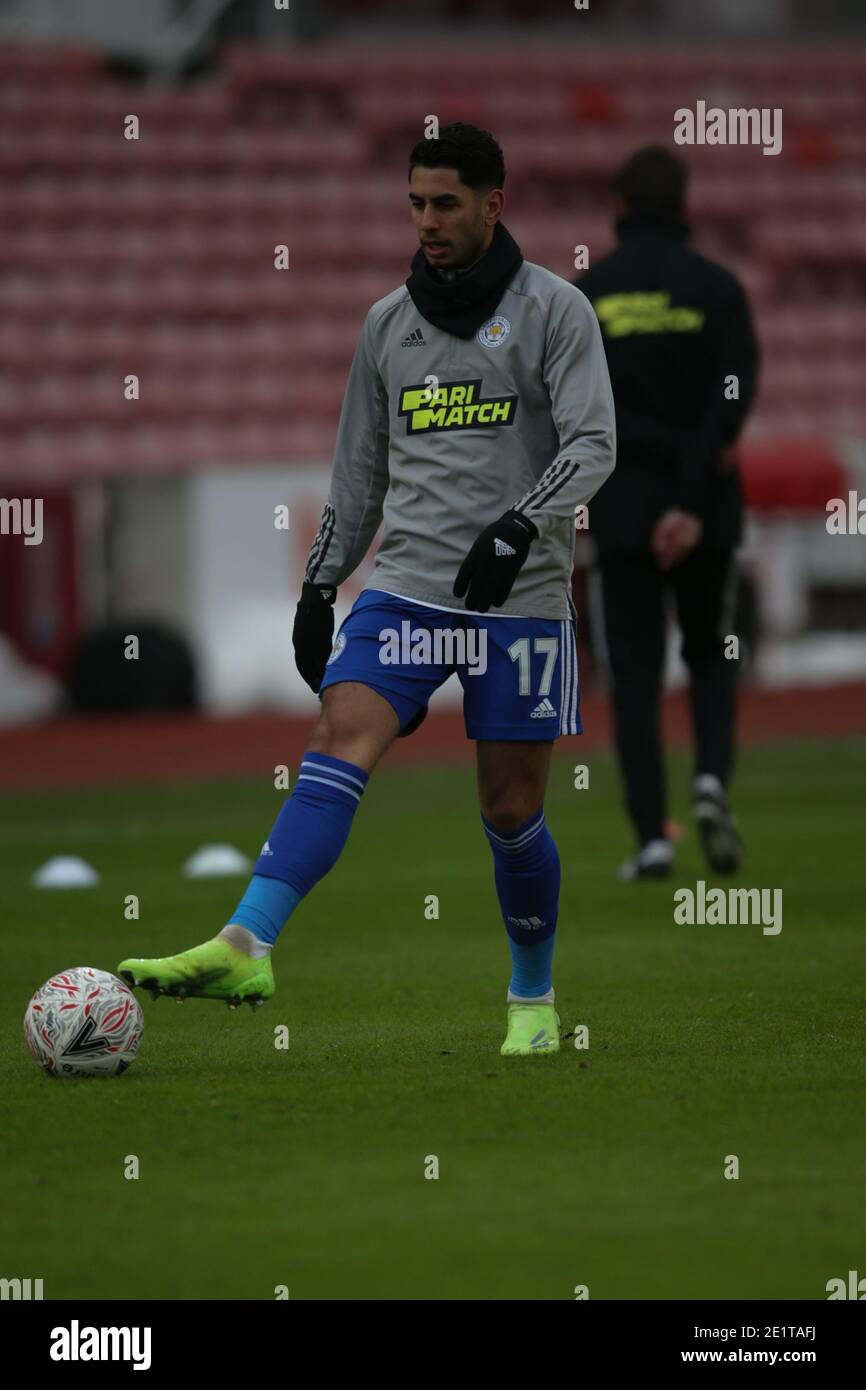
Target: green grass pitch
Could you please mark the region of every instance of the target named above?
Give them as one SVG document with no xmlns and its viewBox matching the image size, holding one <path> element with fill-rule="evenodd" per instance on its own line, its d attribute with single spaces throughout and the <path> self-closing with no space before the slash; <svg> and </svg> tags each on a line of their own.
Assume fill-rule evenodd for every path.
<svg viewBox="0 0 866 1390">
<path fill-rule="evenodd" d="M 589 1026 L 589 1050 L 567 1043 L 555 1058 L 501 1059 L 509 956 L 476 805 L 473 768 L 381 769 L 371 781 L 342 861 L 298 910 L 275 951 L 276 997 L 255 1013 L 206 1002 L 142 999 L 147 1027 L 138 1060 L 121 1079 L 72 1082 L 46 1079 L 25 1050 L 21 1023 L 28 996 L 55 970 L 84 963 L 114 970 L 122 956 L 170 954 L 214 935 L 237 902 L 245 880 L 185 881 L 179 866 L 201 843 L 230 841 L 255 857 L 284 795 L 252 781 L 0 798 L 0 868 L 5 946 L 0 986 L 3 1112 L 2 1276 L 44 1278 L 45 1298 L 273 1299 L 279 1285 L 294 1299 L 572 1299 L 581 1284 L 593 1299 L 824 1298 L 827 1280 L 864 1266 L 863 906 L 862 795 L 866 741 L 751 748 L 743 754 L 735 796 L 748 847 L 740 884 L 784 890 L 784 927 L 775 938 L 755 926 L 677 926 L 672 892 L 707 876 L 690 826 L 670 883 L 620 886 L 613 871 L 630 846 L 611 760 L 594 754 L 588 791 L 571 787 L 580 744 L 554 761 L 546 807 L 565 870 L 554 977 L 563 1027 Z M 81 853 L 103 876 L 98 888 L 54 893 L 30 888 L 31 870 L 53 853 Z M 688 825 L 686 761 L 672 759 L 673 813 Z M 140 895 L 140 921 L 124 920 L 124 895 Z M 726 1155 L 738 1155 L 740 1179 L 723 1177 Z M 439 921 L 424 918 L 428 894 L 439 896 Z M 276 1026 L 289 1026 L 289 1050 L 274 1048 Z M 124 1178 L 126 1156 L 139 1157 L 140 1178 Z M 439 1159 L 439 1179 L 424 1177 L 429 1155 Z"/>
</svg>

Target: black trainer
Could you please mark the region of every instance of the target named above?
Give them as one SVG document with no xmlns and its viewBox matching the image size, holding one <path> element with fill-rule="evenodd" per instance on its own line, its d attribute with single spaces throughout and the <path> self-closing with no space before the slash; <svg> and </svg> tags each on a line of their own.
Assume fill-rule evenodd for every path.
<svg viewBox="0 0 866 1390">
<path fill-rule="evenodd" d="M 695 777 L 693 788 L 693 812 L 700 836 L 705 856 L 710 867 L 719 874 L 730 874 L 737 871 L 742 861 L 742 844 L 736 819 L 729 806 L 725 791 L 719 779 L 710 773 Z"/>
<path fill-rule="evenodd" d="M 624 882 L 631 882 L 639 879 L 668 877 L 672 873 L 673 863 L 673 849 L 666 839 L 653 839 L 644 844 L 635 856 L 621 865 L 618 872 L 619 879 Z"/>
</svg>

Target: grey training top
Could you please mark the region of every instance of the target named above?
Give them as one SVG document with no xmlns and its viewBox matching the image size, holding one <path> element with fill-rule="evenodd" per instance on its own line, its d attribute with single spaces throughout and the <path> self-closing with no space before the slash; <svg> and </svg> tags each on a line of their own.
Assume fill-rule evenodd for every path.
<svg viewBox="0 0 866 1390">
<path fill-rule="evenodd" d="M 384 518 L 384 530 L 367 587 L 385 590 L 425 603 L 466 612 L 452 590 L 458 569 L 479 532 L 511 507 L 526 513 L 540 532 L 505 604 L 490 613 L 556 619 L 570 618 L 576 506 L 588 503 L 615 466 L 615 413 L 600 329 L 591 304 L 579 290 L 543 267 L 524 261 L 505 291 L 496 313 L 467 341 L 434 327 L 421 317 L 404 285 L 373 305 L 368 313 L 353 360 L 340 417 L 329 496 L 307 563 L 306 579 L 322 586 L 339 586 L 360 564 Z"/>
</svg>

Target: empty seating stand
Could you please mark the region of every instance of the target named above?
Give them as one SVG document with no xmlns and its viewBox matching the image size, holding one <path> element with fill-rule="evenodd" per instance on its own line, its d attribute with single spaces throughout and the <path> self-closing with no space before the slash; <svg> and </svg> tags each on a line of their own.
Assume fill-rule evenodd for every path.
<svg viewBox="0 0 866 1390">
<path fill-rule="evenodd" d="M 753 147 L 694 147 L 683 151 L 690 165 L 697 242 L 741 274 L 752 298 L 764 351 L 761 396 L 750 430 L 757 468 L 774 450 L 866 433 L 866 399 L 861 380 L 866 332 L 866 91 L 859 52 L 836 48 L 782 52 L 757 45 L 624 50 L 510 45 L 460 50 L 428 43 L 408 49 L 333 45 L 281 50 L 229 47 L 215 78 L 180 87 L 127 85 L 107 76 L 97 55 L 68 50 L 0 48 L 0 478 L 63 483 L 86 477 L 328 457 L 357 332 L 369 304 L 403 280 L 414 245 L 406 204 L 405 158 L 428 117 L 472 120 L 494 129 L 504 146 L 509 170 L 507 220 L 529 257 L 573 278 L 576 245 L 597 258 L 612 244 L 605 195 L 611 172 L 626 154 L 647 140 L 672 141 L 672 112 L 701 98 L 722 106 L 784 107 L 784 153 L 769 158 Z M 130 373 L 140 377 L 140 399 L 125 401 L 122 382 Z M 274 269 L 275 247 L 289 248 L 289 270 Z M 139 139 L 123 138 L 128 116 L 138 117 Z"/>
</svg>

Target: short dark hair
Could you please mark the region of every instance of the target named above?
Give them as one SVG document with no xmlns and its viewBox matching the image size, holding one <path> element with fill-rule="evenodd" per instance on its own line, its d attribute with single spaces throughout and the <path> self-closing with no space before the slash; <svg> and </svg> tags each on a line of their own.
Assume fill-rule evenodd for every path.
<svg viewBox="0 0 866 1390">
<path fill-rule="evenodd" d="M 443 167 L 456 169 L 461 182 L 477 193 L 503 187 L 505 179 L 504 155 L 498 143 L 490 132 L 468 123 L 455 122 L 441 127 L 437 139 L 421 139 L 413 148 L 409 157 L 409 178 L 415 166 L 434 168 Z"/>
<path fill-rule="evenodd" d="M 630 211 L 660 214 L 679 214 L 683 209 L 688 172 L 684 163 L 662 146 L 647 146 L 634 153 L 620 169 L 613 182 L 613 190 L 621 196 Z"/>
</svg>

